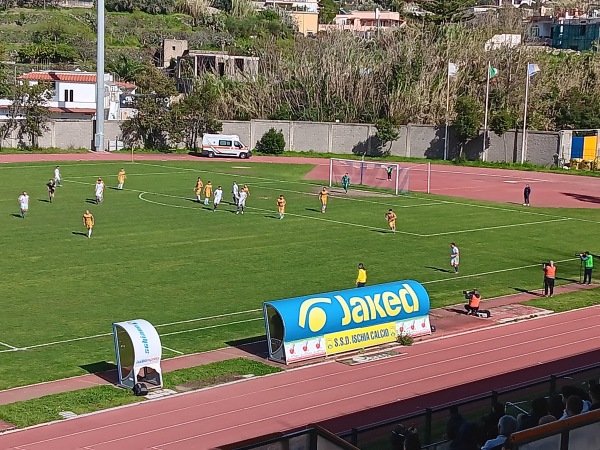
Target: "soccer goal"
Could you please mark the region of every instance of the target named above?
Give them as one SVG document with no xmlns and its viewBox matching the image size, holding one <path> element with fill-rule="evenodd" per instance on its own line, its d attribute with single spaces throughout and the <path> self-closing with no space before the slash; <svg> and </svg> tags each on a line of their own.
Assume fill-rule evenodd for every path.
<svg viewBox="0 0 600 450">
<path fill-rule="evenodd" d="M 357 160 L 350 160 L 333 158 L 330 159 L 329 182 L 330 187 L 342 185 L 342 178 L 347 174 L 350 179 L 350 186 L 366 186 L 393 191 L 396 195 L 401 194 L 409 193 L 409 169 L 394 163 L 387 163 Z"/>
</svg>

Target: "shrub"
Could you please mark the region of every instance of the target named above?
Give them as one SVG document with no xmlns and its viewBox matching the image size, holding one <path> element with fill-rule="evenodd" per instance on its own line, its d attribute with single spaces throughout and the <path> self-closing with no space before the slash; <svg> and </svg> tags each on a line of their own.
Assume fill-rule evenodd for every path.
<svg viewBox="0 0 600 450">
<path fill-rule="evenodd" d="M 399 336 L 398 334 L 397 342 L 400 344 L 404 346 L 410 346 L 414 343 L 414 339 L 412 336 L 405 334 L 400 334 Z"/>
<path fill-rule="evenodd" d="M 283 153 L 285 148 L 285 140 L 282 131 L 278 131 L 272 128 L 265 133 L 257 144 L 256 149 L 259 153 L 266 154 L 277 155 Z"/>
</svg>

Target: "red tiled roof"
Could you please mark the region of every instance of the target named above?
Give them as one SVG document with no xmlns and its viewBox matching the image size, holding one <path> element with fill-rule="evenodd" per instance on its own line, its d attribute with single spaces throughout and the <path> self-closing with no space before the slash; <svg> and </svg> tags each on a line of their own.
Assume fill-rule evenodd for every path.
<svg viewBox="0 0 600 450">
<path fill-rule="evenodd" d="M 55 113 L 68 113 L 77 114 L 94 115 L 96 112 L 96 110 L 92 108 L 68 108 L 52 107 L 48 107 L 49 111 Z M 9 105 L 0 105 L 0 109 L 9 109 Z"/>
<path fill-rule="evenodd" d="M 74 73 L 52 72 L 29 72 L 18 77 L 19 80 L 55 81 L 76 82 L 83 83 L 96 83 L 96 74 L 80 74 Z"/>
</svg>

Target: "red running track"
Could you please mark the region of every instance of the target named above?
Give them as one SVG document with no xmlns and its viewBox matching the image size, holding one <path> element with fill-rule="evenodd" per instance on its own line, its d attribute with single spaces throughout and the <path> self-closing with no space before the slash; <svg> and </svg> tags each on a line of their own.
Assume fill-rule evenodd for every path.
<svg viewBox="0 0 600 450">
<path fill-rule="evenodd" d="M 523 373 L 525 379 L 547 376 L 550 364 L 554 372 L 573 368 L 572 355 L 580 355 L 579 362 L 593 363 L 599 352 L 600 306 L 513 323 L 446 338 L 430 340 L 405 348 L 400 356 L 354 366 L 331 362 L 158 400 L 89 415 L 15 432 L 0 436 L 0 449 L 54 450 L 85 449 L 91 450 L 120 449 L 207 449 L 269 433 L 296 429 L 308 423 L 333 421 L 337 417 L 355 413 L 456 388 L 472 386 L 481 379 L 503 380 L 485 383 L 484 389 L 490 390 L 524 381 L 516 375 Z M 347 419 L 342 425 L 347 429 L 357 424 Z"/>
</svg>

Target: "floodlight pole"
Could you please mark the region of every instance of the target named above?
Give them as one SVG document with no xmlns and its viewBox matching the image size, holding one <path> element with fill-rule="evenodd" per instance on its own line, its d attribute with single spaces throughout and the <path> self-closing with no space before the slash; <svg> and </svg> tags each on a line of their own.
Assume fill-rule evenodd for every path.
<svg viewBox="0 0 600 450">
<path fill-rule="evenodd" d="M 96 88 L 96 130 L 94 142 L 96 151 L 104 151 L 104 61 L 105 27 L 105 4 L 104 0 L 96 0 L 97 10 L 97 65 Z"/>
</svg>

